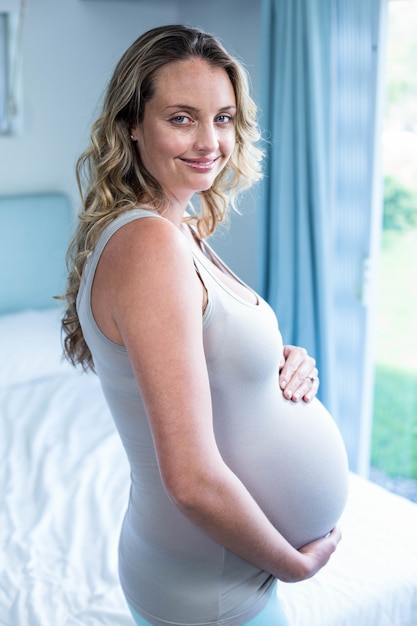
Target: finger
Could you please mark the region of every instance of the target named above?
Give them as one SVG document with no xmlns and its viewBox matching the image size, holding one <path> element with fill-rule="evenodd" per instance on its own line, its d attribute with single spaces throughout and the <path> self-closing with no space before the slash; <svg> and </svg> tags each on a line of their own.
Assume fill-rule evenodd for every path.
<svg viewBox="0 0 417 626">
<path fill-rule="evenodd" d="M 280 381 L 281 389 L 284 389 L 284 396 L 288 399 L 299 400 L 307 395 L 310 395 L 310 399 L 317 393 L 318 387 L 318 372 L 315 366 L 315 360 L 308 356 L 296 369 L 292 368 L 292 366 L 288 366 L 286 372 L 283 371 Z M 288 374 L 289 379 L 286 378 Z"/>
<path fill-rule="evenodd" d="M 304 376 L 307 376 L 308 372 L 314 368 L 315 364 L 314 360 L 309 357 L 305 349 L 292 346 L 284 346 L 283 354 L 285 361 L 281 368 L 279 380 L 281 389 L 285 389 L 290 381 L 296 382 L 294 378 L 297 374 L 299 368 L 303 365 L 306 369 Z"/>
<path fill-rule="evenodd" d="M 304 380 L 292 394 L 290 399 L 294 402 L 298 402 L 302 399 L 306 402 L 310 402 L 314 398 L 317 393 L 319 386 L 319 378 L 310 376 L 304 379 Z"/>
<path fill-rule="evenodd" d="M 327 543 L 336 547 L 341 540 L 342 536 L 339 526 L 336 526 L 325 536 L 312 541 L 306 544 L 299 549 L 300 552 L 308 551 L 318 545 L 322 545 Z"/>
<path fill-rule="evenodd" d="M 329 537 L 333 539 L 335 541 L 336 545 L 340 542 L 342 538 L 342 534 L 340 529 L 339 526 L 336 526 L 331 532 L 329 535 Z"/>
<path fill-rule="evenodd" d="M 285 361 L 285 365 L 287 365 L 296 368 L 306 359 L 310 358 L 305 348 L 290 345 L 286 345 L 283 349 L 283 356 Z"/>
<path fill-rule="evenodd" d="M 318 370 L 315 368 L 310 376 L 308 376 L 305 385 L 309 387 L 306 392 L 302 396 L 303 400 L 308 403 L 316 396 L 320 385 L 320 380 L 318 376 Z"/>
</svg>

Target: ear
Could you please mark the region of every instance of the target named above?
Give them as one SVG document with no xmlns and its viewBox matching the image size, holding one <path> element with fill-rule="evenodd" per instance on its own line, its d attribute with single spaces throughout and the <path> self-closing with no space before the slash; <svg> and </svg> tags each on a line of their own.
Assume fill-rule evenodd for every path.
<svg viewBox="0 0 417 626">
<path fill-rule="evenodd" d="M 132 141 L 136 142 L 138 139 L 138 130 L 137 126 L 135 126 L 130 129 L 130 137 Z"/>
</svg>

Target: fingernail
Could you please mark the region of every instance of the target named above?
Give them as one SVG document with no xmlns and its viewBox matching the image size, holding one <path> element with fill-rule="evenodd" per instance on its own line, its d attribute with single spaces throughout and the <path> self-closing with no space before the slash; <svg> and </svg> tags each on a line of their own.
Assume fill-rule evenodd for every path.
<svg viewBox="0 0 417 626">
<path fill-rule="evenodd" d="M 293 397 L 292 399 L 297 402 L 298 402 L 300 398 L 300 394 L 297 392 L 296 392 Z"/>
<path fill-rule="evenodd" d="M 281 389 L 285 389 L 286 385 L 287 385 L 287 381 L 285 379 L 281 381 L 280 384 Z"/>
</svg>

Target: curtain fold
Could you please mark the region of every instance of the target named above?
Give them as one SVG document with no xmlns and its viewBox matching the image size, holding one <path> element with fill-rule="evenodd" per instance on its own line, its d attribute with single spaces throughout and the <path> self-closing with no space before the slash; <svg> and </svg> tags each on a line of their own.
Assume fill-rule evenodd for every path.
<svg viewBox="0 0 417 626">
<path fill-rule="evenodd" d="M 380 215 L 378 179 L 379 173 L 377 133 L 380 121 L 381 80 L 383 27 L 382 20 L 386 0 L 262 0 L 261 96 L 262 126 L 270 145 L 263 184 L 260 241 L 261 293 L 276 311 L 285 343 L 304 346 L 317 360 L 321 378 L 320 397 L 338 422 L 346 443 L 352 469 L 358 469 L 369 445 L 372 404 L 370 400 L 372 377 L 369 347 L 370 303 L 363 293 L 365 272 L 376 253 L 374 231 Z"/>
<path fill-rule="evenodd" d="M 276 311 L 285 342 L 303 346 L 316 358 L 322 382 L 321 389 L 322 399 L 331 411 L 335 404 L 332 376 L 334 355 L 331 340 L 330 293 L 328 286 L 330 282 L 331 234 L 329 162 L 330 146 L 329 101 L 327 97 L 331 78 L 330 57 L 330 0 L 265 0 L 263 4 L 262 27 L 262 64 L 263 71 L 261 94 L 262 124 L 266 134 L 271 140 L 262 192 L 263 222 L 260 247 L 262 255 L 261 270 L 263 295 Z"/>
</svg>

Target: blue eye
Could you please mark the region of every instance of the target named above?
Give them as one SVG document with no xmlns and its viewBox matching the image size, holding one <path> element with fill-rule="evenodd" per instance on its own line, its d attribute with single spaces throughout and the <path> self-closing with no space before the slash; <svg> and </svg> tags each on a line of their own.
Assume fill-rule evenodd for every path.
<svg viewBox="0 0 417 626">
<path fill-rule="evenodd" d="M 222 114 L 218 116 L 217 115 L 216 121 L 223 124 L 224 124 L 234 120 L 233 119 L 230 115 Z"/>
<path fill-rule="evenodd" d="M 178 115 L 173 118 L 173 121 L 178 124 L 181 124 L 185 122 L 188 118 L 184 115 Z"/>
</svg>

